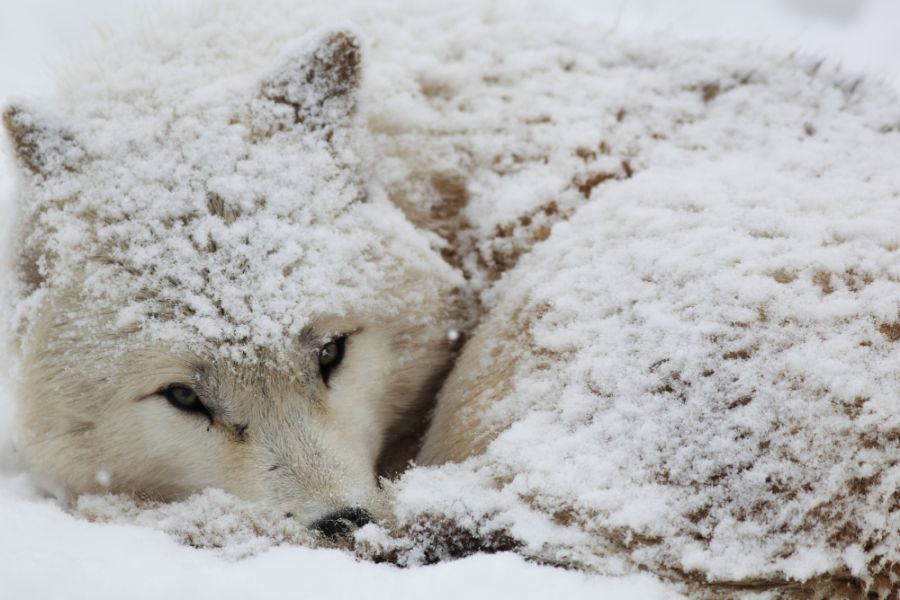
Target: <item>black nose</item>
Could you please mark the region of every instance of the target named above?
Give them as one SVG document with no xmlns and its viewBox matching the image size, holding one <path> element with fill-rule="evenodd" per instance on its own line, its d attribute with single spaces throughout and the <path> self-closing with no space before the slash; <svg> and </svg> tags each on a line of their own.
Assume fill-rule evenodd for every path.
<svg viewBox="0 0 900 600">
<path fill-rule="evenodd" d="M 356 507 L 347 507 L 330 514 L 318 520 L 311 525 L 311 529 L 317 530 L 324 536 L 330 539 L 334 540 L 341 537 L 348 537 L 355 528 L 363 526 L 372 521 L 371 514 L 364 509 Z"/>
</svg>

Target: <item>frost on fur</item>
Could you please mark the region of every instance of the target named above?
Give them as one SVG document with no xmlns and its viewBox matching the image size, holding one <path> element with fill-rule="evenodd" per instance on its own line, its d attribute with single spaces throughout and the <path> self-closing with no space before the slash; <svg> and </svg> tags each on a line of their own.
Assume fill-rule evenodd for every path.
<svg viewBox="0 0 900 600">
<path fill-rule="evenodd" d="M 85 300 L 116 306 L 115 324 L 176 343 L 203 338 L 229 356 L 255 358 L 261 347 L 271 351 L 282 340 L 297 336 L 315 312 L 346 314 L 348 310 L 397 314 L 404 301 L 376 291 L 409 288 L 398 279 L 415 272 L 449 271 L 433 260 L 422 237 L 406 235 L 380 190 L 367 187 L 352 122 L 360 73 L 360 45 L 351 33 L 335 32 L 309 40 L 293 51 L 256 87 L 190 92 L 200 98 L 168 110 L 148 98 L 145 105 L 124 107 L 113 98 L 97 98 L 95 103 L 70 110 L 68 129 L 19 108 L 8 109 L 5 118 L 21 162 L 35 174 L 34 198 L 23 209 L 25 222 L 33 221 L 24 244 L 38 255 L 27 279 L 57 290 L 78 283 Z M 362 288 L 373 292 L 361 297 L 359 281 L 371 281 Z"/>
<path fill-rule="evenodd" d="M 124 76 L 85 80 L 83 100 L 62 111 L 86 156 L 75 171 L 36 179 L 33 248 L 47 248 L 37 263 L 47 291 L 84 279 L 86 292 L 75 303 L 114 307 L 97 320 L 154 335 L 165 343 L 202 340 L 237 363 L 300 332 L 318 312 L 378 314 L 382 322 L 402 322 L 406 311 L 463 283 L 434 252 L 464 272 L 483 317 L 445 385 L 419 464 L 392 486 L 394 503 L 380 529 L 369 525 L 357 538 L 360 555 L 415 565 L 483 550 L 512 550 L 538 561 L 617 575 L 643 569 L 719 591 L 770 589 L 798 591 L 818 578 L 854 586 L 891 585 L 900 556 L 896 461 L 900 294 L 898 222 L 900 105 L 893 91 L 819 61 L 722 44 L 611 36 L 549 20 L 538 24 L 512 11 L 484 14 L 464 4 L 412 14 L 392 7 L 353 12 L 372 44 L 358 88 L 359 48 L 343 32 L 295 45 L 296 28 L 318 26 L 341 10 L 327 7 L 261 14 L 255 6 L 194 27 L 191 46 L 169 53 L 153 46 L 107 60 Z M 363 390 L 387 364 L 405 374 L 423 355 L 414 335 L 405 329 L 371 345 Z M 79 356 L 99 346 L 117 361 L 119 347 L 88 324 L 57 345 Z M 411 320 L 433 325 L 429 341 L 446 345 L 454 323 L 431 311 Z M 89 436 L 94 424 L 52 417 L 41 428 Z M 82 512 L 118 519 L 114 498 L 83 503 Z M 128 509 L 121 520 L 140 520 L 141 511 Z M 139 63 L 143 79 L 126 76 Z M 163 528 L 184 540 L 181 527 Z M 291 474 L 284 461 L 273 473 Z"/>
<path fill-rule="evenodd" d="M 357 525 L 368 520 L 377 502 L 376 477 L 413 458 L 437 386 L 452 354 L 445 330 L 457 323 L 453 297 L 463 278 L 440 258 L 429 236 L 415 229 L 388 199 L 385 189 L 371 174 L 371 151 L 362 143 L 355 115 L 360 83 L 360 44 L 352 33 L 340 30 L 306 37 L 288 53 L 239 73 L 229 67 L 217 76 L 204 71 L 202 57 L 188 53 L 181 58 L 195 69 L 180 70 L 164 59 L 141 61 L 141 81 L 157 81 L 137 94 L 124 74 L 84 88 L 52 118 L 19 107 L 6 111 L 6 122 L 22 166 L 17 313 L 22 366 L 20 386 L 23 455 L 35 471 L 63 493 L 112 492 L 162 500 L 183 498 L 206 487 L 218 487 L 247 499 L 263 501 L 305 526 L 350 514 Z M 324 348 L 331 349 L 332 366 L 324 369 Z"/>
<path fill-rule="evenodd" d="M 307 127 L 327 127 L 332 128 L 346 124 L 356 108 L 356 98 L 361 72 L 360 43 L 352 33 L 342 32 L 328 32 L 323 37 L 312 39 L 306 46 L 289 54 L 282 65 L 262 83 L 262 92 L 264 96 L 274 102 L 291 106 L 294 112 L 295 121 Z"/>
<path fill-rule="evenodd" d="M 46 177 L 65 171 L 75 171 L 85 157 L 84 151 L 75 140 L 73 134 L 55 120 L 29 111 L 21 106 L 11 106 L 4 111 L 3 122 L 12 141 L 15 153 L 22 165 L 36 175 Z"/>
</svg>

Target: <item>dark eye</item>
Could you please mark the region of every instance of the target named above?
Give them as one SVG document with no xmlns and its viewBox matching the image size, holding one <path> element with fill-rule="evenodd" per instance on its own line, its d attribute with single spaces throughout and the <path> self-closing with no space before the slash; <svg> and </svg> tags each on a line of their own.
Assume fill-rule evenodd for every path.
<svg viewBox="0 0 900 600">
<path fill-rule="evenodd" d="M 344 356 L 346 336 L 340 336 L 332 339 L 322 346 L 318 352 L 318 359 L 322 380 L 327 385 L 330 375 L 341 362 Z"/>
<path fill-rule="evenodd" d="M 187 386 L 177 384 L 173 384 L 165 388 L 159 392 L 173 406 L 185 412 L 195 414 L 203 415 L 211 421 L 213 420 L 212 416 L 209 410 L 202 402 L 199 398 L 197 393 L 191 388 Z"/>
</svg>

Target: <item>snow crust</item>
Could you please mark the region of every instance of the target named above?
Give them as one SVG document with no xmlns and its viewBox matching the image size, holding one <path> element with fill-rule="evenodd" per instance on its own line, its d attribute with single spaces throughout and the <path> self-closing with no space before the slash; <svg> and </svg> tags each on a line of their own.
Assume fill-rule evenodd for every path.
<svg viewBox="0 0 900 600">
<path fill-rule="evenodd" d="M 143 276 L 184 278 L 178 264 L 210 259 L 210 278 L 177 287 L 191 331 L 215 340 L 251 339 L 254 347 L 300 330 L 311 306 L 287 305 L 293 275 L 259 280 L 260 299 L 251 319 L 229 286 L 230 266 L 206 255 L 207 241 L 245 248 L 262 273 L 283 272 L 291 255 L 315 256 L 315 271 L 296 271 L 297 281 L 318 281 L 314 304 L 385 311 L 380 290 L 397 288 L 395 255 L 453 280 L 450 269 L 428 258 L 431 245 L 468 276 L 488 330 L 508 333 L 474 379 L 490 377 L 497 363 L 513 365 L 512 386 L 480 414 L 474 435 L 493 440 L 486 453 L 461 464 L 412 469 L 394 486 L 396 522 L 357 533 L 357 553 L 412 565 L 454 555 L 446 539 L 464 532 L 486 548 L 508 548 L 534 559 L 616 576 L 647 568 L 663 575 L 717 581 L 808 579 L 828 572 L 867 577 L 897 562 L 897 397 L 900 328 L 899 235 L 891 225 L 900 217 L 900 103 L 889 88 L 817 59 L 716 41 L 609 35 L 564 21 L 525 19 L 506 6 L 394 7 L 341 3 L 262 12 L 238 4 L 203 10 L 180 26 L 150 27 L 138 41 L 124 32 L 101 62 L 78 69 L 62 115 L 98 159 L 97 170 L 59 183 L 58 197 L 78 195 L 85 203 L 44 213 L 58 257 L 75 260 L 103 244 L 124 248 L 119 259 L 142 267 L 134 288 L 112 290 L 104 267 L 93 272 L 98 293 L 127 296 L 154 283 Z M 115 525 L 86 525 L 26 492 L 3 495 L 5 552 L 23 551 L 9 539 L 42 540 L 32 526 L 52 531 L 63 551 L 120 564 L 110 548 L 139 539 L 146 554 L 177 553 L 216 583 L 199 595 L 228 596 L 229 566 L 120 523 L 140 524 L 232 560 L 269 549 L 267 555 L 239 563 L 261 577 L 288 564 L 316 565 L 323 552 L 272 545 L 313 544 L 305 532 L 264 512 L 212 491 L 184 503 L 152 507 L 113 497 L 84 497 L 72 509 L 76 515 Z M 250 157 L 228 155 L 232 136 L 248 135 L 228 123 L 299 32 L 349 18 L 365 38 L 365 80 L 358 103 L 366 139 L 349 139 L 339 160 L 320 135 L 291 137 Z M 196 182 L 208 182 L 244 212 L 231 223 L 210 213 Z M 469 558 L 466 574 L 512 566 L 519 573 L 532 573 L 511 556 Z M 76 217 L 97 211 L 111 225 L 103 240 L 84 235 Z M 659 583 L 640 577 L 621 580 L 630 593 L 663 596 Z M 37 561 L 9 581 L 20 596 L 35 589 Z M 181 196 L 186 214 L 152 202 L 158 185 Z M 379 192 L 380 187 L 428 236 L 414 232 Z M 601 581 L 563 578 L 573 592 Z M 65 285 L 65 261 L 45 272 Z M 152 134 L 169 121 L 173 136 L 163 143 Z M 433 570 L 452 582 L 455 562 Z M 261 208 L 253 200 L 261 191 L 273 200 Z M 376 257 L 371 264 L 346 260 L 361 255 Z M 297 198 L 329 198 L 329 202 L 297 203 Z M 372 202 L 353 202 L 363 189 Z M 558 584 L 542 574 L 545 591 Z M 134 204 L 123 205 L 122 185 Z"/>
</svg>

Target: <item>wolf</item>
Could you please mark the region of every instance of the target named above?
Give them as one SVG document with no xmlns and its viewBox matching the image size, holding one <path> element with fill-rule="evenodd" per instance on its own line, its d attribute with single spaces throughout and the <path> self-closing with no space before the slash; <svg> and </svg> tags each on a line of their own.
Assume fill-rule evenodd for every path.
<svg viewBox="0 0 900 600">
<path fill-rule="evenodd" d="M 208 84 L 176 78 L 145 96 L 105 83 L 102 91 L 87 89 L 63 111 L 15 103 L 2 116 L 19 168 L 15 332 L 20 365 L 20 451 L 33 471 L 61 497 L 106 491 L 172 501 L 209 486 L 269 504 L 332 538 L 370 521 L 378 503 L 378 476 L 412 457 L 431 400 L 452 359 L 453 343 L 447 335 L 460 315 L 455 300 L 461 276 L 440 257 L 427 235 L 413 227 L 370 176 L 356 115 L 364 52 L 358 34 L 348 29 L 316 31 L 281 54 L 270 69 Z"/>
</svg>

